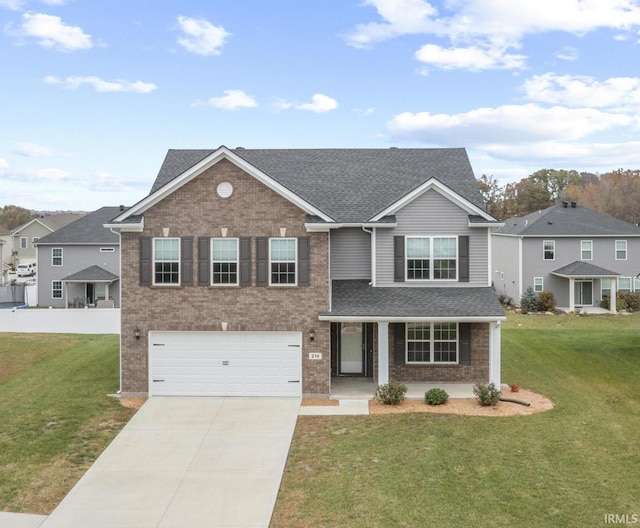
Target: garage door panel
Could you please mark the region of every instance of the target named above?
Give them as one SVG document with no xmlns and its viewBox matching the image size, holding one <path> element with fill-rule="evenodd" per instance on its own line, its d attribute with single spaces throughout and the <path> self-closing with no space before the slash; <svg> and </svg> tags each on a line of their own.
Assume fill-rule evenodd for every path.
<svg viewBox="0 0 640 528">
<path fill-rule="evenodd" d="M 261 396 L 301 396 L 301 377 L 302 373 L 301 348 L 302 334 L 297 332 L 151 332 L 150 337 L 150 394 L 155 395 Z"/>
</svg>

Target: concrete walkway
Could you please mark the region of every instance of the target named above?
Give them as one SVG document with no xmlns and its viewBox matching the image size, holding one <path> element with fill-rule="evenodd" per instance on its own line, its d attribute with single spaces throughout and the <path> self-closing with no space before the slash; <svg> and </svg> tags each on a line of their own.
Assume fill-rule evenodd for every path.
<svg viewBox="0 0 640 528">
<path fill-rule="evenodd" d="M 51 515 L 41 524 L 40 528 L 159 528 L 268 527 L 276 499 L 301 401 L 291 398 L 155 398 L 148 400 Z"/>
</svg>

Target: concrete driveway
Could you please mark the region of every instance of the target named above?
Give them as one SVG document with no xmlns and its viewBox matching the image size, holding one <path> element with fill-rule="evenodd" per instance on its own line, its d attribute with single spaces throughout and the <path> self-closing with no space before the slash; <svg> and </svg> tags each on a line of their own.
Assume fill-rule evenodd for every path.
<svg viewBox="0 0 640 528">
<path fill-rule="evenodd" d="M 159 528 L 268 527 L 277 495 L 300 405 L 300 400 L 285 398 L 154 398 L 148 400 L 62 502 L 42 524 L 40 528 Z"/>
</svg>

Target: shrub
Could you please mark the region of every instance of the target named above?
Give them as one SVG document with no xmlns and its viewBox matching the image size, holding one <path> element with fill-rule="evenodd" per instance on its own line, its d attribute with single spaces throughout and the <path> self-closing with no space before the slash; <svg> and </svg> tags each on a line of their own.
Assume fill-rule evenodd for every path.
<svg viewBox="0 0 640 528">
<path fill-rule="evenodd" d="M 637 293 L 625 293 L 618 291 L 616 297 L 616 310 L 619 311 L 624 310 L 637 311 L 640 307 L 640 295 Z M 608 296 L 603 298 L 600 304 L 601 307 L 610 310 L 610 297 Z"/>
<path fill-rule="evenodd" d="M 474 385 L 473 390 L 474 394 L 478 400 L 481 406 L 494 406 L 498 403 L 501 393 L 495 386 L 493 382 L 488 384 L 478 384 Z"/>
<path fill-rule="evenodd" d="M 636 311 L 640 310 L 640 292 L 633 292 L 625 295 L 626 304 L 629 311 Z"/>
<path fill-rule="evenodd" d="M 443 389 L 439 388 L 433 388 L 425 393 L 425 403 L 432 405 L 439 405 L 446 404 L 448 400 L 449 396 L 447 392 Z"/>
<path fill-rule="evenodd" d="M 386 405 L 398 405 L 404 401 L 407 389 L 407 386 L 401 383 L 389 381 L 389 383 L 378 386 L 374 394 L 374 398 Z"/>
<path fill-rule="evenodd" d="M 538 308 L 539 310 L 547 312 L 552 312 L 556 309 L 556 304 L 554 296 L 552 292 L 544 290 L 546 291 L 539 292 L 537 300 Z"/>
<path fill-rule="evenodd" d="M 513 299 L 509 296 L 505 294 L 501 294 L 500 296 L 499 294 L 499 301 L 503 306 L 508 307 L 512 306 L 513 304 Z"/>
<path fill-rule="evenodd" d="M 532 287 L 529 287 L 523 294 L 520 301 L 521 308 L 524 313 L 534 312 L 538 310 L 538 303 L 537 296 Z"/>
</svg>

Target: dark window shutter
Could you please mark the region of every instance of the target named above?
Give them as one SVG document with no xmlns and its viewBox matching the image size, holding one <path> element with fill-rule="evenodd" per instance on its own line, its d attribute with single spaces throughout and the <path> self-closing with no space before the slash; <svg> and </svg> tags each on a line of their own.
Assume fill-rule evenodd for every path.
<svg viewBox="0 0 640 528">
<path fill-rule="evenodd" d="M 459 323 L 459 364 L 464 365 L 471 365 L 471 323 Z"/>
<path fill-rule="evenodd" d="M 406 352 L 406 334 L 405 323 L 393 323 L 394 347 L 394 365 L 401 365 L 405 364 Z"/>
<path fill-rule="evenodd" d="M 394 282 L 405 282 L 405 256 L 404 251 L 405 245 L 404 236 L 394 236 Z"/>
<path fill-rule="evenodd" d="M 298 285 L 303 287 L 310 286 L 310 237 L 300 237 L 298 240 Z"/>
<path fill-rule="evenodd" d="M 206 286 L 210 285 L 210 260 L 209 256 L 210 252 L 210 238 L 206 237 L 198 237 L 198 286 Z"/>
<path fill-rule="evenodd" d="M 240 277 L 239 282 L 240 286 L 251 286 L 251 237 L 241 237 L 239 240 L 240 250 L 239 248 L 240 271 Z"/>
<path fill-rule="evenodd" d="M 140 255 L 139 266 L 139 274 L 140 286 L 150 286 L 152 283 L 152 237 L 139 237 L 139 244 Z"/>
<path fill-rule="evenodd" d="M 458 275 L 459 282 L 469 282 L 469 236 L 458 236 L 458 262 L 459 266 Z"/>
<path fill-rule="evenodd" d="M 183 237 L 181 240 L 181 282 L 182 286 L 193 286 L 193 237 Z"/>
<path fill-rule="evenodd" d="M 257 265 L 256 286 L 268 286 L 268 272 L 269 274 L 268 265 L 269 261 L 268 254 L 268 237 L 256 237 L 256 257 Z"/>
</svg>

